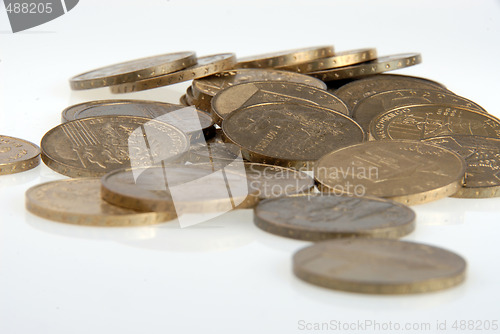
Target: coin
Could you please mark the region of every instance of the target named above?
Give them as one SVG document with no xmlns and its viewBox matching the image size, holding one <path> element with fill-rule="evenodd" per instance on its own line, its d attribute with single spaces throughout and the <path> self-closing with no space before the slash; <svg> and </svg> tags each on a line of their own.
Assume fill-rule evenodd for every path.
<svg viewBox="0 0 500 334">
<path fill-rule="evenodd" d="M 369 131 L 372 138 L 376 140 L 385 139 L 407 139 L 418 140 L 431 137 L 456 134 L 471 135 L 476 135 L 489 137 L 500 138 L 500 120 L 490 115 L 475 110 L 460 106 L 441 104 L 429 104 L 425 105 L 419 105 L 399 107 L 378 115 L 370 122 Z"/>
<path fill-rule="evenodd" d="M 435 104 L 443 104 L 461 106 L 478 111 L 482 113 L 488 113 L 482 107 L 467 99 L 457 95 L 441 90 L 417 89 L 398 89 L 375 94 L 363 99 L 356 104 L 352 113 L 353 119 L 357 121 L 366 132 L 368 132 L 370 121 L 379 114 L 395 108 L 412 105 Z"/>
<path fill-rule="evenodd" d="M 268 68 L 288 66 L 302 63 L 321 58 L 334 56 L 334 46 L 319 46 L 317 47 L 312 47 L 282 51 L 258 55 L 246 57 L 238 59 L 238 63 L 236 64 L 236 68 Z"/>
<path fill-rule="evenodd" d="M 100 180 L 97 178 L 84 178 L 82 179 L 70 179 L 54 181 L 37 185 L 27 190 L 26 195 L 26 208 L 32 213 L 43 218 L 61 222 L 80 225 L 101 226 L 137 226 L 155 224 L 176 218 L 175 213 L 155 213 L 151 212 L 145 213 L 119 207 L 110 204 L 102 200 L 100 194 Z"/>
<path fill-rule="evenodd" d="M 202 213 L 222 211 L 227 211 L 237 208 L 253 207 L 258 202 L 258 197 L 249 192 L 243 164 L 215 172 L 209 166 L 189 165 L 184 166 L 178 165 L 168 165 L 161 167 L 154 167 L 142 169 L 125 169 L 113 171 L 102 178 L 102 198 L 111 204 L 141 211 L 170 212 L 176 212 L 179 216 L 184 213 Z"/>
<path fill-rule="evenodd" d="M 389 74 L 378 74 L 366 78 L 355 80 L 344 85 L 333 91 L 333 93 L 344 101 L 351 111 L 360 100 L 377 93 L 399 89 L 419 89 L 446 90 L 446 88 L 439 83 L 422 78 L 401 75 Z"/>
<path fill-rule="evenodd" d="M 225 53 L 223 54 L 211 55 L 198 58 L 196 65 L 171 73 L 133 82 L 110 87 L 112 93 L 125 93 L 139 91 L 156 88 L 203 77 L 226 70 L 231 69 L 235 62 L 235 55 L 231 53 Z"/>
<path fill-rule="evenodd" d="M 186 94 L 184 94 L 179 98 L 179 102 L 181 105 L 188 106 L 190 105 L 188 104 Z"/>
<path fill-rule="evenodd" d="M 323 70 L 347 66 L 361 63 L 373 60 L 377 58 L 377 53 L 375 48 L 364 48 L 366 49 L 351 50 L 347 51 L 337 52 L 331 57 L 317 59 L 309 62 L 281 67 L 277 67 L 280 69 L 299 72 L 300 73 L 306 73 Z"/>
<path fill-rule="evenodd" d="M 384 199 L 363 197 L 351 197 L 328 195 L 303 195 L 292 197 L 283 197 L 261 201 L 254 210 L 254 222 L 258 227 L 267 232 L 285 237 L 302 240 L 317 241 L 330 239 L 360 237 L 387 238 L 398 238 L 410 233 L 415 229 L 415 214 L 413 210 L 399 203 Z"/>
<path fill-rule="evenodd" d="M 297 277 L 309 283 L 331 289 L 361 293 L 378 294 L 399 294 L 422 293 L 446 289 L 457 285 L 465 281 L 466 261 L 460 256 L 447 250 L 433 246 L 411 242 L 387 239 L 341 239 L 324 241 L 302 249 L 295 253 L 293 259 L 293 271 Z"/>
<path fill-rule="evenodd" d="M 329 69 L 320 71 L 310 72 L 308 74 L 324 81 L 341 80 L 341 79 L 362 77 L 398 69 L 415 65 L 421 63 L 422 59 L 420 53 L 410 53 L 406 54 L 399 54 L 380 57 L 372 61 L 344 67 Z"/>
<path fill-rule="evenodd" d="M 42 159 L 47 166 L 59 173 L 72 177 L 100 176 L 112 170 L 125 167 L 149 165 L 159 163 L 165 159 L 174 159 L 187 151 L 189 147 L 189 141 L 185 133 L 170 124 L 147 118 L 128 116 L 100 116 L 67 122 L 52 129 L 45 134 L 41 141 Z"/>
<path fill-rule="evenodd" d="M 194 97 L 198 94 L 202 94 L 210 96 L 214 96 L 221 90 L 230 86 L 245 82 L 260 81 L 281 81 L 301 83 L 321 89 L 327 89 L 325 82 L 307 75 L 286 71 L 270 69 L 237 69 L 219 73 L 199 79 L 195 79 L 192 84 Z"/>
<path fill-rule="evenodd" d="M 12 174 L 29 170 L 34 168 L 40 164 L 40 149 L 33 143 L 17 138 L 0 135 L 0 175 Z"/>
<path fill-rule="evenodd" d="M 226 117 L 222 125 L 223 135 L 226 141 L 232 142 L 241 148 L 243 157 L 249 161 L 295 168 L 311 169 L 315 161 L 325 154 L 339 148 L 361 142 L 365 139 L 365 135 L 360 126 L 347 116 L 331 110 L 317 106 L 276 102 L 254 105 L 236 110 Z"/>
<path fill-rule="evenodd" d="M 460 188 L 452 197 L 470 198 L 479 198 L 500 197 L 500 140 L 486 137 L 457 135 L 447 136 L 433 137 L 423 141 L 444 147 L 457 153 L 464 158 L 467 166 L 466 170 L 464 187 Z"/>
<path fill-rule="evenodd" d="M 424 203 L 451 195 L 457 192 L 462 186 L 465 173 L 465 160 L 456 153 L 441 147 L 416 141 L 402 140 L 394 140 L 392 141 L 377 141 L 367 142 L 347 147 L 327 154 L 317 161 L 315 166 L 314 175 L 320 190 L 342 195 L 373 196 L 390 199 L 409 205 Z"/>
<path fill-rule="evenodd" d="M 189 86 L 186 91 L 186 101 L 188 104 L 189 105 L 194 105 L 194 97 L 192 91 L 191 86 Z"/>
<path fill-rule="evenodd" d="M 70 85 L 72 89 L 77 90 L 88 89 L 109 86 L 132 82 L 158 76 L 177 71 L 196 64 L 196 54 L 193 52 L 178 52 L 133 60 L 104 67 L 80 74 L 70 79 Z"/>
<path fill-rule="evenodd" d="M 212 118 L 220 125 L 223 119 L 236 109 L 260 103 L 275 102 L 287 102 L 301 104 L 315 105 L 334 110 L 343 114 L 349 115 L 349 112 L 344 102 L 334 95 L 329 93 L 324 90 L 301 84 L 291 82 L 271 81 L 262 81 L 260 82 L 250 82 L 234 85 L 221 90 L 212 100 Z"/>
</svg>

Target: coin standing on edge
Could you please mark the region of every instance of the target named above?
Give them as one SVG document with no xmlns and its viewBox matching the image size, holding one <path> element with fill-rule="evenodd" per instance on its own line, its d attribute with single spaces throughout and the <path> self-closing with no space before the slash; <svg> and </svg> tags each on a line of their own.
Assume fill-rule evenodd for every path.
<svg viewBox="0 0 500 334">
<path fill-rule="evenodd" d="M 297 49 L 281 51 L 258 55 L 251 56 L 238 59 L 238 61 L 235 67 L 238 68 L 271 68 L 289 66 L 302 63 L 321 58 L 331 57 L 335 55 L 333 46 L 319 46 L 317 47 L 312 47 Z"/>
<path fill-rule="evenodd" d="M 40 151 L 39 147 L 32 143 L 22 139 L 0 135 L 0 175 L 14 174 L 32 169 L 38 166 L 40 162 Z"/>
<path fill-rule="evenodd" d="M 31 188 L 26 191 L 26 208 L 32 213 L 43 218 L 60 222 L 82 225 L 97 226 L 141 226 L 155 224 L 173 219 L 177 216 L 172 213 L 155 213 L 151 212 L 145 213 L 119 207 L 110 204 L 101 199 L 100 192 L 100 180 L 96 178 L 85 178 L 81 179 L 70 179 L 54 181 L 37 185 Z"/>
<path fill-rule="evenodd" d="M 384 199 L 363 197 L 349 197 L 330 195 L 319 195 L 308 194 L 294 197 L 283 197 L 261 201 L 254 210 L 254 223 L 261 229 L 270 233 L 294 239 L 314 241 L 341 238 L 365 237 L 372 238 L 399 238 L 412 232 L 415 227 L 415 214 L 413 210 L 399 203 Z"/>
<path fill-rule="evenodd" d="M 293 270 L 295 275 L 302 280 L 312 284 L 336 290 L 372 294 L 402 294 L 423 293 L 447 289 L 462 283 L 465 279 L 466 261 L 460 256 L 447 250 L 433 246 L 411 242 L 387 239 L 341 239 L 320 242 L 300 250 L 293 255 Z"/>
</svg>

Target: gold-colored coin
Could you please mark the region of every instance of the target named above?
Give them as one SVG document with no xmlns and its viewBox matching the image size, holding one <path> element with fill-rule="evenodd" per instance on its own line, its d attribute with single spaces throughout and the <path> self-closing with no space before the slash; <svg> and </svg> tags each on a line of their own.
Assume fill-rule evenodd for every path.
<svg viewBox="0 0 500 334">
<path fill-rule="evenodd" d="M 451 136 L 445 136 L 435 137 L 424 140 L 426 142 L 441 146 L 453 151 L 462 156 L 467 164 L 464 187 L 460 188 L 452 197 L 468 198 L 479 198 L 500 197 L 500 140 L 491 138 L 476 136 L 453 135 Z"/>
<path fill-rule="evenodd" d="M 308 73 L 323 70 L 353 65 L 373 60 L 377 58 L 377 52 L 375 48 L 367 48 L 363 49 L 353 50 L 338 52 L 336 52 L 334 56 L 313 60 L 309 62 L 293 65 L 278 67 L 279 69 L 291 71 L 295 71 L 301 73 Z"/>
<path fill-rule="evenodd" d="M 417 141 L 401 140 L 392 141 L 373 141 L 347 147 L 327 154 L 317 161 L 314 172 L 315 178 L 321 191 L 330 192 L 341 195 L 372 196 L 390 199 L 409 205 L 425 203 L 452 195 L 462 187 L 465 173 L 465 160 L 456 153 L 441 147 Z"/>
<path fill-rule="evenodd" d="M 311 169 L 315 161 L 325 154 L 339 148 L 362 142 L 366 136 L 359 125 L 347 116 L 329 109 L 317 106 L 286 103 L 264 103 L 239 109 L 227 116 L 222 124 L 224 139 L 237 145 L 241 148 L 243 157 L 249 161 L 295 168 Z"/>
<path fill-rule="evenodd" d="M 26 193 L 26 208 L 32 213 L 40 217 L 60 222 L 82 225 L 99 226 L 136 226 L 149 225 L 158 223 L 173 219 L 176 217 L 174 213 L 152 213 L 154 212 L 143 213 L 132 210 L 114 206 L 102 200 L 100 194 L 100 180 L 96 178 L 84 178 L 82 179 L 74 179 L 60 180 L 41 184 L 28 189 Z"/>
<path fill-rule="evenodd" d="M 334 110 L 345 115 L 349 115 L 349 111 L 344 102 L 334 95 L 329 93 L 324 90 L 301 84 L 289 82 L 273 81 L 263 81 L 261 82 L 249 82 L 231 86 L 220 91 L 212 100 L 212 117 L 218 125 L 233 111 L 248 106 L 262 103 L 279 102 L 288 102 L 292 103 L 314 105 Z"/>
<path fill-rule="evenodd" d="M 72 105 L 64 109 L 61 113 L 61 124 L 70 121 L 75 120 L 75 115 L 84 110 L 96 105 L 115 103 L 124 103 L 140 101 L 141 100 L 125 99 L 108 99 L 104 100 L 94 100 Z"/>
<path fill-rule="evenodd" d="M 186 94 L 183 94 L 179 99 L 179 103 L 182 105 L 186 106 L 190 106 L 187 101 L 187 99 Z"/>
<path fill-rule="evenodd" d="M 72 89 L 77 90 L 96 88 L 121 84 L 142 80 L 153 77 L 159 76 L 181 70 L 187 67 L 195 65 L 197 61 L 195 52 L 178 52 L 133 60 L 104 67 L 80 74 L 70 79 L 70 85 Z"/>
<path fill-rule="evenodd" d="M 360 237 L 399 238 L 412 232 L 415 227 L 415 214 L 413 210 L 399 203 L 384 199 L 363 197 L 351 197 L 328 195 L 316 195 L 308 194 L 299 196 L 278 198 L 261 201 L 254 210 L 254 223 L 260 228 L 267 232 L 285 237 L 302 240 L 317 241 L 330 239 Z"/>
<path fill-rule="evenodd" d="M 194 98 L 191 86 L 189 86 L 186 91 L 185 97 L 186 95 L 186 101 L 188 104 L 189 105 L 194 105 Z"/>
<path fill-rule="evenodd" d="M 333 46 L 321 46 L 317 47 L 312 47 L 282 51 L 258 55 L 246 57 L 238 59 L 237 68 L 270 68 L 288 66 L 311 61 L 316 59 L 330 57 L 335 55 Z"/>
<path fill-rule="evenodd" d="M 189 140 L 185 133 L 170 124 L 142 117 L 124 116 L 100 116 L 67 122 L 52 129 L 45 134 L 41 141 L 42 159 L 47 166 L 59 173 L 72 177 L 101 176 L 112 170 L 133 166 L 148 166 L 163 161 L 177 158 L 189 149 Z"/>
<path fill-rule="evenodd" d="M 429 104 L 425 105 L 406 106 L 393 109 L 378 115 L 371 120 L 369 128 L 370 137 L 376 140 L 387 139 L 407 139 L 418 140 L 437 136 L 458 134 L 465 135 L 474 135 L 497 138 L 500 138 L 500 120 L 488 114 L 464 107 L 460 106 L 443 104 Z"/>
<path fill-rule="evenodd" d="M 234 66 L 236 59 L 234 53 L 226 53 L 222 54 L 212 55 L 198 58 L 197 64 L 175 72 L 154 77 L 148 79 L 140 80 L 110 87 L 112 93 L 125 93 L 139 91 L 156 88 L 203 77 L 212 75 L 213 74 L 230 69 Z"/>
<path fill-rule="evenodd" d="M 40 151 L 39 147 L 32 143 L 24 140 L 12 137 L 0 135 L 0 175 L 13 174 L 29 170 L 34 168 L 40 164 Z"/>
<path fill-rule="evenodd" d="M 476 110 L 482 113 L 488 113 L 481 106 L 467 99 L 449 92 L 441 90 L 417 89 L 398 89 L 375 94 L 363 99 L 356 104 L 352 113 L 353 119 L 357 121 L 366 132 L 368 132 L 371 120 L 378 115 L 395 108 L 414 105 L 435 104 L 443 104 L 460 106 Z"/>
<path fill-rule="evenodd" d="M 441 290 L 453 287 L 465 281 L 466 261 L 460 256 L 447 250 L 433 246 L 411 242 L 387 239 L 341 239 L 324 241 L 302 249 L 295 253 L 293 260 L 293 271 L 298 278 L 312 284 L 332 289 L 352 292 L 372 294 L 402 294 L 423 293 Z"/>
<path fill-rule="evenodd" d="M 355 65 L 338 68 L 329 69 L 320 71 L 310 72 L 308 74 L 324 81 L 328 81 L 345 79 L 362 77 L 381 73 L 411 66 L 421 63 L 422 59 L 420 53 L 411 53 L 407 54 L 399 54 L 381 57 L 380 57 L 375 60 Z"/>
<path fill-rule="evenodd" d="M 230 86 L 246 82 L 259 81 L 280 81 L 300 83 L 322 89 L 327 89 L 325 82 L 307 75 L 286 71 L 270 69 L 236 69 L 234 70 L 219 73 L 203 78 L 193 80 L 192 88 L 194 96 L 196 97 L 200 94 L 206 95 L 212 97 L 216 95 L 221 90 Z"/>
</svg>

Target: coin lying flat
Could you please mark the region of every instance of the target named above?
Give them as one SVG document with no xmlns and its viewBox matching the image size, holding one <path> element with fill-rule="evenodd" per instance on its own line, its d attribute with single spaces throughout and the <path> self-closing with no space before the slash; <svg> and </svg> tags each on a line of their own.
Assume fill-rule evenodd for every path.
<svg viewBox="0 0 500 334">
<path fill-rule="evenodd" d="M 288 66 L 302 63 L 321 58 L 334 56 L 334 46 L 320 46 L 318 47 L 313 47 L 289 50 L 270 53 L 252 56 L 238 59 L 237 68 L 270 68 Z"/>
<path fill-rule="evenodd" d="M 376 140 L 387 139 L 407 139 L 418 140 L 437 136 L 457 134 L 468 135 L 476 135 L 496 138 L 500 138 L 500 120 L 488 114 L 464 107 L 460 106 L 443 104 L 429 104 L 425 105 L 406 106 L 393 109 L 378 115 L 371 120 L 369 128 L 370 137 Z"/>
<path fill-rule="evenodd" d="M 40 164 L 40 151 L 39 147 L 32 143 L 25 140 L 7 136 L 0 135 L 0 175 L 12 174 L 29 170 L 34 168 Z"/>
<path fill-rule="evenodd" d="M 324 90 L 301 84 L 289 82 L 271 81 L 262 81 L 260 82 L 249 82 L 231 86 L 220 91 L 212 100 L 212 117 L 218 124 L 234 110 L 256 104 L 272 102 L 287 102 L 299 104 L 304 104 L 315 105 L 334 110 L 343 114 L 349 115 L 349 111 L 344 102 L 334 95 L 329 93 Z"/>
<path fill-rule="evenodd" d="M 313 60 L 309 62 L 281 67 L 277 67 L 280 69 L 299 72 L 300 73 L 309 73 L 311 72 L 352 65 L 373 60 L 377 58 L 377 53 L 375 48 L 364 48 L 366 49 L 353 50 L 338 52 L 336 52 L 334 56 Z"/>
<path fill-rule="evenodd" d="M 339 238 L 361 237 L 390 238 L 399 238 L 413 231 L 415 227 L 415 214 L 413 210 L 399 203 L 384 199 L 356 197 L 348 197 L 329 195 L 311 195 L 262 200 L 254 210 L 254 223 L 260 228 L 270 233 L 294 239 L 315 241 Z"/>
<path fill-rule="evenodd" d="M 225 54 L 220 54 L 201 57 L 197 59 L 197 64 L 175 72 L 154 77 L 148 79 L 140 80 L 110 87 L 112 93 L 125 93 L 145 90 L 160 87 L 207 76 L 232 68 L 235 62 L 235 55 L 231 53 L 223 53 Z"/>
<path fill-rule="evenodd" d="M 144 213 L 111 205 L 101 199 L 100 192 L 100 180 L 96 178 L 84 178 L 82 179 L 71 179 L 54 181 L 37 185 L 29 189 L 26 193 L 26 206 L 29 212 L 44 218 L 60 222 L 80 225 L 101 226 L 137 226 L 155 224 L 176 218 L 175 213 L 154 213 L 152 212 Z"/>
<path fill-rule="evenodd" d="M 72 89 L 77 90 L 88 89 L 116 85 L 145 79 L 181 70 L 187 67 L 195 65 L 197 61 L 195 52 L 178 52 L 133 60 L 104 67 L 80 74 L 70 79 L 70 85 Z"/>
<path fill-rule="evenodd" d="M 287 167 L 311 169 L 314 162 L 325 154 L 339 148 L 362 142 L 365 136 L 360 126 L 347 116 L 331 110 L 316 106 L 285 103 L 264 103 L 239 109 L 231 113 L 222 124 L 224 139 L 241 147 L 242 157 L 250 161 Z"/>
<path fill-rule="evenodd" d="M 387 239 L 339 239 L 320 242 L 300 250 L 293 256 L 293 271 L 298 278 L 312 284 L 332 289 L 353 292 L 375 294 L 399 294 L 422 293 L 446 289 L 457 285 L 465 281 L 466 261 L 460 256 L 447 250 L 433 246 L 410 242 Z"/>
<path fill-rule="evenodd" d="M 388 74 L 379 74 L 347 83 L 332 92 L 344 101 L 351 111 L 352 111 L 359 101 L 377 93 L 399 89 L 411 89 L 448 90 L 444 86 L 436 82 L 427 79 L 402 75 Z"/>
<path fill-rule="evenodd" d="M 363 99 L 355 105 L 352 115 L 353 119 L 357 121 L 367 133 L 369 130 L 369 125 L 372 119 L 382 113 L 398 107 L 414 105 L 433 104 L 443 104 L 461 106 L 478 111 L 482 113 L 488 113 L 482 107 L 467 99 L 457 95 L 441 90 L 415 89 L 400 89 L 390 91 L 382 92 L 375 94 Z"/>
<path fill-rule="evenodd" d="M 373 141 L 351 146 L 331 152 L 318 160 L 315 166 L 314 175 L 320 190 L 342 195 L 373 196 L 390 199 L 409 205 L 423 203 L 449 196 L 457 192 L 462 186 L 465 173 L 465 160 L 456 153 L 441 147 L 416 141 L 394 140 L 392 141 Z"/>
<path fill-rule="evenodd" d="M 385 72 L 411 66 L 421 63 L 422 59 L 420 53 L 410 53 L 406 54 L 399 54 L 381 57 L 369 62 L 338 68 L 329 69 L 321 71 L 309 72 L 308 74 L 324 81 L 339 80 L 349 78 L 356 78 Z"/>
<path fill-rule="evenodd" d="M 124 116 L 100 116 L 67 122 L 52 129 L 45 134 L 41 141 L 42 159 L 46 165 L 57 172 L 71 177 L 100 176 L 112 170 L 131 166 L 148 166 L 165 160 L 174 159 L 186 152 L 189 148 L 189 141 L 185 133 L 170 124 L 142 117 Z"/>
<path fill-rule="evenodd" d="M 424 140 L 426 142 L 441 146 L 453 151 L 462 156 L 467 164 L 464 187 L 459 189 L 460 190 L 451 197 L 472 198 L 479 198 L 500 197 L 500 140 L 491 138 L 476 136 L 453 135 L 451 136 L 445 136 L 435 137 Z"/>
</svg>

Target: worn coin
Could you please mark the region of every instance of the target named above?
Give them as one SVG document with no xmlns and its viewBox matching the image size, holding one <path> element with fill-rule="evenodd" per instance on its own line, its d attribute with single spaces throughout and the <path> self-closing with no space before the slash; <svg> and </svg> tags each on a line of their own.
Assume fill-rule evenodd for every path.
<svg viewBox="0 0 500 334">
<path fill-rule="evenodd" d="M 474 102 L 460 96 L 441 90 L 417 89 L 400 89 L 390 91 L 382 92 L 372 95 L 360 101 L 356 104 L 352 113 L 353 119 L 357 121 L 366 132 L 368 132 L 370 121 L 379 114 L 390 110 L 396 108 L 404 106 L 430 104 L 443 104 L 461 106 L 478 111 L 482 113 L 488 113 L 483 108 Z"/>
<path fill-rule="evenodd" d="M 189 148 L 189 140 L 185 133 L 173 126 L 163 122 L 142 117 L 126 116 L 100 116 L 67 122 L 52 129 L 45 134 L 41 141 L 42 159 L 48 167 L 62 174 L 73 177 L 100 176 L 112 170 L 132 166 L 149 166 L 165 160 L 174 159 L 186 152 Z"/>
<path fill-rule="evenodd" d="M 500 140 L 491 138 L 476 136 L 453 135 L 451 136 L 445 136 L 435 137 L 424 140 L 426 142 L 438 145 L 444 147 L 457 153 L 464 158 L 467 166 L 466 171 L 464 187 L 459 189 L 460 190 L 451 197 L 472 198 L 483 198 L 496 197 L 500 196 Z"/>
<path fill-rule="evenodd" d="M 301 84 L 291 82 L 271 81 L 263 81 L 259 82 L 249 82 L 231 86 L 220 91 L 211 101 L 212 118 L 219 124 L 232 112 L 237 109 L 256 104 L 272 102 L 287 102 L 299 104 L 304 104 L 315 105 L 334 110 L 343 114 L 349 115 L 349 111 L 344 102 L 334 95 L 329 93 L 324 90 Z"/>
<path fill-rule="evenodd" d="M 238 59 L 237 68 L 269 68 L 289 66 L 306 62 L 317 59 L 334 56 L 335 55 L 333 46 L 320 46 L 316 47 L 312 47 L 297 49 L 276 52 L 246 57 Z"/>
<path fill-rule="evenodd" d="M 12 174 L 29 170 L 34 168 L 40 164 L 40 151 L 39 147 L 32 143 L 18 138 L 0 135 L 0 175 Z"/>
<path fill-rule="evenodd" d="M 329 109 L 317 106 L 277 102 L 253 105 L 236 110 L 226 117 L 222 125 L 223 134 L 226 141 L 232 142 L 241 148 L 243 157 L 249 161 L 295 168 L 311 169 L 315 161 L 325 154 L 339 148 L 362 142 L 365 138 L 365 134 L 359 125 L 347 116 Z"/>
<path fill-rule="evenodd" d="M 176 218 L 175 213 L 170 213 L 166 212 L 158 213 L 151 212 L 145 213 L 119 207 L 110 204 L 101 199 L 100 192 L 100 188 L 101 184 L 99 178 L 84 178 L 82 179 L 70 179 L 54 181 L 37 185 L 29 189 L 26 193 L 26 207 L 30 212 L 43 218 L 61 222 L 80 225 L 103 226 L 135 226 L 155 224 Z"/>
<path fill-rule="evenodd" d="M 78 90 L 102 87 L 115 85 L 137 81 L 170 73 L 181 70 L 187 67 L 195 65 L 197 61 L 195 52 L 178 52 L 133 60 L 104 67 L 80 74 L 70 79 L 70 85 L 73 90 Z"/>
<path fill-rule="evenodd" d="M 196 65 L 171 73 L 129 83 L 127 83 L 110 87 L 112 93 L 125 93 L 145 90 L 169 85 L 177 83 L 207 76 L 226 70 L 231 69 L 235 63 L 235 55 L 232 53 L 225 53 L 223 54 L 211 55 L 198 58 Z"/>
<path fill-rule="evenodd" d="M 317 161 L 315 166 L 314 175 L 320 190 L 337 194 L 362 196 L 367 195 L 391 199 L 409 205 L 424 203 L 452 195 L 462 187 L 465 173 L 465 161 L 460 155 L 445 148 L 417 141 L 402 140 L 384 141 L 367 142 L 347 147 L 327 154 Z"/>
<path fill-rule="evenodd" d="M 424 105 L 404 106 L 390 110 L 376 116 L 370 123 L 369 129 L 370 137 L 376 140 L 387 139 L 407 139 L 418 140 L 437 136 L 457 134 L 468 135 L 476 135 L 496 138 L 500 138 L 500 120 L 486 113 L 460 106 L 444 104 L 428 104 Z"/>
<path fill-rule="evenodd" d="M 323 241 L 302 249 L 295 253 L 293 260 L 293 271 L 298 278 L 312 284 L 336 290 L 373 294 L 399 294 L 422 293 L 446 289 L 457 285 L 465 281 L 466 261 L 460 256 L 447 250 L 433 246 L 411 242 L 387 239 L 358 239 L 343 239 Z"/>
<path fill-rule="evenodd" d="M 362 197 L 351 197 L 328 195 L 315 195 L 310 194 L 300 196 L 276 198 L 261 201 L 254 210 L 254 223 L 260 228 L 270 233 L 294 239 L 314 241 L 341 238 L 361 237 L 398 238 L 412 232 L 415 227 L 415 214 L 413 210 L 399 203 L 385 199 Z"/>
</svg>

